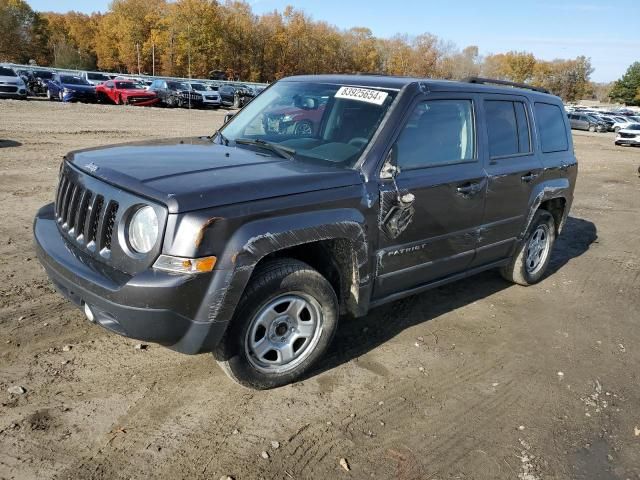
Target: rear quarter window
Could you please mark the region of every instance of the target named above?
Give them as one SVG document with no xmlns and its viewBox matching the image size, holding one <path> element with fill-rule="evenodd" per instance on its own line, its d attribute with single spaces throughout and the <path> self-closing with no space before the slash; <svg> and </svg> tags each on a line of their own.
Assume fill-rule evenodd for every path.
<svg viewBox="0 0 640 480">
<path fill-rule="evenodd" d="M 547 153 L 559 152 L 568 150 L 568 141 L 566 129 L 562 111 L 558 105 L 536 102 L 535 107 L 537 125 L 540 137 L 542 152 Z"/>
</svg>

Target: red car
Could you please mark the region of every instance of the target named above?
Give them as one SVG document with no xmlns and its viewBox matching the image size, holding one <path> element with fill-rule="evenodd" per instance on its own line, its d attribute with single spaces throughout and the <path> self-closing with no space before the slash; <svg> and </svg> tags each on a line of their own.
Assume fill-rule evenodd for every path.
<svg viewBox="0 0 640 480">
<path fill-rule="evenodd" d="M 128 80 L 116 80 L 108 81 L 96 86 L 96 92 L 99 101 L 103 101 L 112 102 L 116 104 L 127 104 L 145 106 L 154 105 L 159 100 L 155 93 L 145 90 L 143 86 L 135 82 Z"/>
</svg>

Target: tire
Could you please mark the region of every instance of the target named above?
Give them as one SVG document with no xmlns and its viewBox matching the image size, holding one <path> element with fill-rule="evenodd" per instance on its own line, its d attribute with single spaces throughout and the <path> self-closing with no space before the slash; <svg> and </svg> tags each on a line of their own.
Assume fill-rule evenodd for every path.
<svg viewBox="0 0 640 480">
<path fill-rule="evenodd" d="M 332 287 L 325 277 L 305 263 L 294 259 L 277 259 L 258 266 L 238 305 L 232 322 L 214 355 L 221 367 L 230 378 L 244 386 L 255 389 L 270 389 L 291 383 L 301 378 L 327 350 L 335 333 L 338 321 L 338 300 Z M 297 307 L 297 313 L 287 315 L 288 310 Z M 282 357 L 288 353 L 292 357 L 287 361 Z M 264 345 L 260 354 L 259 345 Z"/>
<path fill-rule="evenodd" d="M 234 95 L 233 106 L 234 109 L 238 109 L 241 108 L 240 96 Z"/>
<path fill-rule="evenodd" d="M 306 120 L 304 120 L 297 123 L 294 128 L 294 135 L 298 137 L 309 137 L 313 135 L 313 126 L 311 122 Z"/>
<path fill-rule="evenodd" d="M 589 129 L 589 132 L 595 133 L 596 131 L 596 127 L 594 125 L 590 125 L 588 131 Z"/>
<path fill-rule="evenodd" d="M 622 127 L 615 127 L 613 131 L 616 133 L 618 133 L 621 128 Z"/>
<path fill-rule="evenodd" d="M 539 282 L 543 277 L 548 267 L 556 237 L 556 227 L 554 218 L 547 210 L 539 209 L 535 213 L 524 239 L 516 250 L 509 263 L 501 269 L 502 276 L 508 281 L 525 286 L 532 285 Z M 541 240 L 541 235 L 545 239 L 542 245 L 537 241 Z"/>
<path fill-rule="evenodd" d="M 54 99 L 52 95 L 50 90 L 48 88 L 46 91 L 46 96 L 49 101 L 53 101 Z"/>
<path fill-rule="evenodd" d="M 173 96 L 169 96 L 167 99 L 166 105 L 171 108 L 175 108 L 176 106 L 176 100 Z"/>
</svg>

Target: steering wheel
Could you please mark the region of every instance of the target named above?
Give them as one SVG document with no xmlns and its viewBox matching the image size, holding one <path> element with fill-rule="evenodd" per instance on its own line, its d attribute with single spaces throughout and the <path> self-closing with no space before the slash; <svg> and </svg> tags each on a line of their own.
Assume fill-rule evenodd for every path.
<svg viewBox="0 0 640 480">
<path fill-rule="evenodd" d="M 350 140 L 349 140 L 348 144 L 359 148 L 365 147 L 369 140 L 363 137 L 355 137 Z"/>
</svg>

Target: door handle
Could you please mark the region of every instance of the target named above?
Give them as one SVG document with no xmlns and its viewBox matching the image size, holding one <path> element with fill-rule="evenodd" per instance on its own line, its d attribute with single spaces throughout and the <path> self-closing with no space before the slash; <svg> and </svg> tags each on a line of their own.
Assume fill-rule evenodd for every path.
<svg viewBox="0 0 640 480">
<path fill-rule="evenodd" d="M 481 190 L 481 186 L 480 183 L 469 183 L 456 187 L 456 191 L 463 196 L 472 196 L 479 192 Z"/>
<path fill-rule="evenodd" d="M 533 172 L 529 172 L 521 177 L 521 180 L 526 183 L 528 183 L 532 181 L 540 175 L 538 174 Z"/>
</svg>

